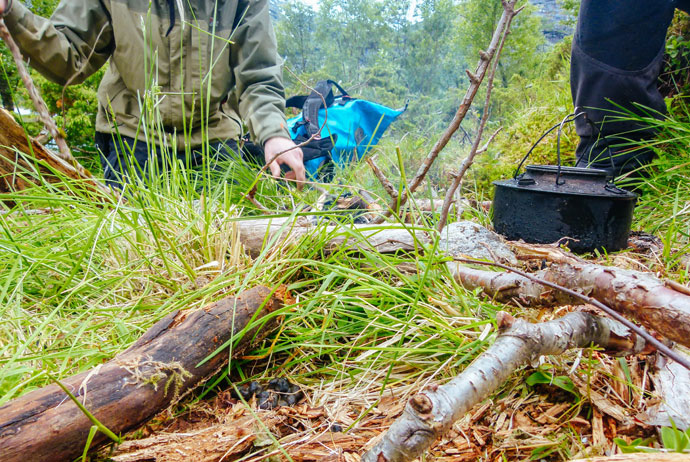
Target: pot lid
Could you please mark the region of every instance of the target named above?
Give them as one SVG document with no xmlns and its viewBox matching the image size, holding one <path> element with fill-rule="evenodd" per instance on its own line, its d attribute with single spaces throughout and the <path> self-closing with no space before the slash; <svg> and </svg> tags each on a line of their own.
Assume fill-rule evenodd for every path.
<svg viewBox="0 0 690 462">
<path fill-rule="evenodd" d="M 606 170 L 574 167 L 560 167 L 560 175 L 558 166 L 546 165 L 528 165 L 524 174 L 511 179 L 492 182 L 498 187 L 506 187 L 513 189 L 554 194 L 572 195 L 621 199 L 632 199 L 638 196 L 633 193 L 619 188 L 609 181 L 610 177 Z"/>
<path fill-rule="evenodd" d="M 560 175 L 579 176 L 583 178 L 600 179 L 611 179 L 612 177 L 608 171 L 602 169 L 575 167 L 561 166 L 560 169 Z M 555 165 L 529 165 L 525 167 L 526 171 L 532 174 L 548 174 L 557 175 L 559 167 Z"/>
</svg>

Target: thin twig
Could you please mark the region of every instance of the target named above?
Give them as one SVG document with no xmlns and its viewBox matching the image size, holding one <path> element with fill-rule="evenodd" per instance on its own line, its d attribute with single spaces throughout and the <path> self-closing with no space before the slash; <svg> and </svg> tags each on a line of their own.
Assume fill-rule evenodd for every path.
<svg viewBox="0 0 690 462">
<path fill-rule="evenodd" d="M 616 311 L 597 300 L 593 298 L 562 286 L 539 278 L 535 276 L 504 264 L 464 258 L 454 257 L 453 260 L 463 263 L 498 267 L 517 274 L 537 283 L 563 292 L 571 296 L 579 299 L 600 309 L 616 320 L 630 329 L 639 335 L 656 348 L 656 349 L 687 369 L 690 370 L 690 361 L 689 361 L 676 353 L 643 329 L 633 323 Z"/>
<path fill-rule="evenodd" d="M 392 182 L 388 179 L 380 168 L 376 163 L 374 157 L 367 157 L 366 160 L 372 170 L 374 174 L 381 184 L 385 190 L 393 200 L 397 200 L 398 194 Z"/>
<path fill-rule="evenodd" d="M 456 113 L 449 126 L 432 148 L 408 186 L 403 191 L 401 197 L 391 201 L 387 209 L 374 223 L 381 223 L 395 211 L 397 207 L 402 207 L 423 181 L 434 162 L 460 126 L 468 111 L 486 74 L 490 61 L 497 49 L 506 23 L 510 21 L 521 9 L 515 10 L 516 0 L 510 0 L 503 3 L 504 11 L 495 30 L 487 51 L 480 53 L 480 60 L 474 73 L 466 71 L 470 80 L 470 84 Z"/>
<path fill-rule="evenodd" d="M 20 50 L 6 26 L 3 19 L 0 16 L 0 35 L 7 45 L 11 52 L 13 57 L 19 74 L 38 113 L 42 121 L 60 149 L 58 154 L 61 159 L 74 166 L 79 165 L 72 155 L 65 139 L 52 118 L 44 101 L 41 97 L 30 76 L 24 65 Z"/>
<path fill-rule="evenodd" d="M 462 163 L 458 172 L 454 176 L 453 181 L 446 193 L 437 228 L 440 232 L 446 224 L 449 212 L 455 193 L 461 184 L 465 174 L 473 163 L 476 156 L 479 152 L 479 147 L 490 113 L 490 103 L 495 75 L 498 65 L 500 56 L 507 38 L 513 18 L 523 9 L 521 8 L 509 15 L 504 27 L 498 47 L 492 58 L 493 59 L 487 80 L 487 87 L 485 99 L 484 109 L 476 136 L 468 156 Z M 500 128 L 494 132 L 486 144 L 486 148 L 500 130 Z"/>
</svg>

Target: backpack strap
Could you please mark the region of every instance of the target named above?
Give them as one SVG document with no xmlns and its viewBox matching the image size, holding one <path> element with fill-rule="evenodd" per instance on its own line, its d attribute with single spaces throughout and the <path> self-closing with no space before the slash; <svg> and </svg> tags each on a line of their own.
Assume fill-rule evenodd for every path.
<svg viewBox="0 0 690 462">
<path fill-rule="evenodd" d="M 319 133 L 320 129 L 319 118 L 319 111 L 324 105 L 324 99 L 325 101 L 325 107 L 329 107 L 333 104 L 334 96 L 332 90 L 332 84 L 327 80 L 322 80 L 317 83 L 312 91 L 305 101 L 302 109 L 303 117 L 307 124 L 306 129 L 309 136 L 312 136 Z"/>
<path fill-rule="evenodd" d="M 286 100 L 286 107 L 290 107 L 299 109 L 303 109 L 305 102 L 310 95 L 296 95 L 291 97 Z M 337 88 L 340 92 L 339 96 L 348 98 L 350 97 L 347 91 L 342 88 L 338 83 L 332 80 L 328 79 L 328 80 L 317 82 L 317 87 L 320 83 L 325 82 Z M 323 97 L 327 100 L 329 108 L 332 103 L 331 96 L 333 100 L 336 96 L 334 95 L 330 94 Z M 330 87 L 327 91 L 330 93 L 331 90 Z M 319 99 L 318 95 L 314 95 Z"/>
<path fill-rule="evenodd" d="M 319 117 L 319 110 L 324 107 L 324 99 L 326 104 L 325 108 L 332 106 L 335 98 L 332 88 L 334 85 L 340 92 L 342 97 L 349 98 L 349 94 L 336 82 L 330 79 L 318 81 L 312 91 L 309 95 L 300 95 L 291 97 L 286 100 L 286 107 L 291 107 L 298 108 L 302 110 L 303 121 L 299 122 L 294 129 L 305 124 L 307 132 L 310 137 L 318 133 L 320 128 Z"/>
</svg>

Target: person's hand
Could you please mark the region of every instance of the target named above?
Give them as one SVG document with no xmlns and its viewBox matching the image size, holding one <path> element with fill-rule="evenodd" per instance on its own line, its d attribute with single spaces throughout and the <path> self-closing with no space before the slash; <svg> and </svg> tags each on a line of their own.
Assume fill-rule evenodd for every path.
<svg viewBox="0 0 690 462">
<path fill-rule="evenodd" d="M 7 6 L 8 0 L 0 0 L 0 17 L 2 17 L 5 12 L 7 8 Z"/>
<path fill-rule="evenodd" d="M 306 179 L 303 161 L 303 152 L 291 139 L 284 137 L 274 137 L 267 140 L 264 145 L 264 149 L 265 161 L 268 165 L 272 175 L 276 178 L 279 178 L 281 172 L 280 165 L 286 165 L 292 170 L 284 176 L 288 179 L 293 179 L 297 181 L 297 187 L 301 190 Z M 0 0 L 2 2 L 7 0 Z M 279 153 L 280 155 L 276 158 Z"/>
</svg>

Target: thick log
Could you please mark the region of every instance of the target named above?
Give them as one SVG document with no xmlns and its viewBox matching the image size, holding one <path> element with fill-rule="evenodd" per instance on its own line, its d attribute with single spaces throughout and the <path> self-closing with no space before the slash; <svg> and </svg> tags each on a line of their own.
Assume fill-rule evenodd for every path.
<svg viewBox="0 0 690 462">
<path fill-rule="evenodd" d="M 409 462 L 420 456 L 432 443 L 450 429 L 453 424 L 476 404 L 482 401 L 492 393 L 519 367 L 532 361 L 541 355 L 559 354 L 570 348 L 583 348 L 593 343 L 621 354 L 629 354 L 641 351 L 646 346 L 642 340 L 616 321 L 581 312 L 569 314 L 560 319 L 538 324 L 532 324 L 512 318 L 509 314 L 501 312 L 496 316 L 500 333 L 495 342 L 457 377 L 445 385 L 431 385 L 412 397 L 407 404 L 402 415 L 397 419 L 374 447 L 363 455 L 362 462 Z"/>
<path fill-rule="evenodd" d="M 232 349 L 232 358 L 240 355 L 275 327 L 278 322 L 274 316 L 260 328 L 254 328 L 239 338 L 235 338 L 255 315 L 259 316 L 270 313 L 281 307 L 283 303 L 265 287 L 256 287 L 237 296 L 227 298 L 195 311 L 177 311 L 164 318 L 147 331 L 133 346 L 110 361 L 91 370 L 61 381 L 97 419 L 117 435 L 135 429 L 178 400 L 188 391 L 211 377 L 227 363 L 229 354 L 223 351 L 199 367 L 199 363 L 227 341 L 238 340 Z M 54 384 L 22 396 L 0 407 L 0 458 L 3 462 L 71 460 L 81 455 L 92 423 L 60 387 Z M 99 432 L 92 443 L 92 449 L 106 442 L 106 436 Z"/>
<path fill-rule="evenodd" d="M 583 262 L 554 264 L 534 274 L 539 278 L 587 295 L 603 303 L 621 314 L 636 320 L 649 329 L 653 330 L 682 345 L 690 348 L 690 295 L 674 290 L 651 274 Z M 489 295 L 502 302 L 516 301 L 521 304 L 532 305 L 560 303 L 564 304 L 573 303 L 573 298 L 513 273 L 502 273 L 473 269 L 456 262 L 449 262 L 449 267 L 455 278 L 464 286 L 471 289 L 480 287 Z"/>
<path fill-rule="evenodd" d="M 326 225 L 316 224 L 307 219 L 279 218 L 263 218 L 243 220 L 237 222 L 240 240 L 252 257 L 258 256 L 263 249 L 280 249 L 310 235 L 316 238 L 328 240 L 328 244 L 322 247 L 327 251 L 331 251 L 348 247 L 360 251 L 369 251 L 373 250 L 382 253 L 421 250 L 422 244 L 427 245 L 432 241 L 424 229 L 410 225 L 374 225 L 368 224 L 352 225 L 335 223 Z"/>
<path fill-rule="evenodd" d="M 0 108 L 0 193 L 5 193 L 24 190 L 40 183 L 41 178 L 47 182 L 60 184 L 64 183 L 65 178 L 72 180 L 77 185 L 102 197 L 111 197 L 112 193 L 103 183 L 95 178 L 91 173 L 76 162 L 70 163 L 64 160 L 28 136 L 23 128 L 17 123 L 9 112 Z"/>
</svg>

